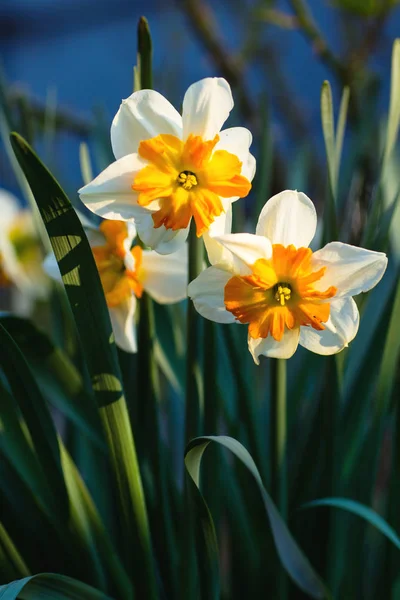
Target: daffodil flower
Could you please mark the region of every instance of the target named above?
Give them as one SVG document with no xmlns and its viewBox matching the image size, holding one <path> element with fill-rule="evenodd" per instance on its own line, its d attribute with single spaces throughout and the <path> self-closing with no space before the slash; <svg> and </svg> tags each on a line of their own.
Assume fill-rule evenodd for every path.
<svg viewBox="0 0 400 600">
<path fill-rule="evenodd" d="M 381 280 L 387 265 L 386 255 L 339 242 L 332 242 L 314 253 L 308 247 L 316 232 L 317 219 L 314 204 L 305 194 L 295 191 L 285 191 L 270 199 L 265 205 L 258 220 L 256 234 L 232 234 L 217 236 L 215 240 L 225 251 L 212 266 L 204 271 L 189 285 L 188 293 L 199 313 L 206 318 L 222 323 L 248 323 L 248 345 L 255 362 L 259 364 L 259 355 L 278 358 L 291 358 L 299 344 L 320 355 L 329 355 L 341 351 L 356 335 L 359 324 L 359 313 L 353 296 L 371 289 Z"/>
<path fill-rule="evenodd" d="M 220 131 L 234 105 L 229 83 L 220 78 L 206 78 L 192 85 L 184 95 L 182 116 L 159 92 L 151 90 L 137 91 L 123 102 L 111 126 L 111 143 L 116 160 L 89 184 L 79 190 L 80 197 L 89 210 L 105 218 L 135 222 L 140 237 L 145 244 L 164 255 L 174 251 L 187 239 L 190 222 L 194 217 L 198 236 L 205 234 L 206 245 L 210 235 L 224 231 L 226 218 L 230 218 L 231 203 L 249 194 L 255 171 L 255 159 L 248 151 L 253 137 L 246 128 L 237 127 Z"/>
<path fill-rule="evenodd" d="M 50 291 L 49 280 L 42 267 L 43 255 L 41 246 L 31 211 L 22 208 L 17 198 L 5 190 L 0 190 L 0 288 L 10 288 L 12 300 L 12 309 L 19 314 L 29 315 L 36 301 L 45 299 Z"/>
<path fill-rule="evenodd" d="M 134 224 L 117 221 L 103 221 L 97 229 L 87 226 L 87 220 L 81 219 L 86 225 L 86 231 L 99 273 L 111 320 L 116 343 L 121 349 L 132 353 L 137 351 L 135 316 L 137 302 L 145 291 L 156 301 L 161 304 L 175 303 L 187 297 L 187 250 L 186 245 L 179 251 L 168 256 L 162 256 L 153 251 L 144 250 L 138 245 L 131 246 L 136 235 L 136 230 Z M 49 255 L 45 262 L 46 271 L 54 278 L 61 279 L 54 255 Z"/>
</svg>

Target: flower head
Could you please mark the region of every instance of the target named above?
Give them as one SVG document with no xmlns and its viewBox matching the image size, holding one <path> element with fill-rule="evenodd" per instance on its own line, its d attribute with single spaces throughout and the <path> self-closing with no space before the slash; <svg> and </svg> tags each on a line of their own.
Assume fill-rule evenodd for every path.
<svg viewBox="0 0 400 600">
<path fill-rule="evenodd" d="M 138 301 L 145 290 L 157 303 L 166 304 L 178 302 L 187 296 L 187 258 L 186 245 L 179 251 L 168 256 L 163 256 L 152 251 L 144 250 L 138 245 L 131 246 L 137 232 L 133 224 L 119 221 L 103 221 L 97 229 L 87 228 L 88 237 L 99 273 L 109 311 L 117 346 L 128 352 L 137 352 L 135 326 L 135 314 Z M 54 256 L 48 256 L 45 262 L 46 271 L 55 278 L 59 278 L 58 266 Z"/>
<path fill-rule="evenodd" d="M 285 191 L 268 200 L 260 214 L 255 235 L 247 234 L 228 234 L 214 238 L 226 251 L 189 286 L 188 292 L 200 314 L 209 319 L 223 323 L 237 322 L 248 324 L 248 343 L 255 362 L 259 364 L 259 355 L 281 358 L 290 358 L 299 344 L 314 352 L 327 355 L 339 352 L 354 338 L 358 330 L 359 314 L 352 296 L 369 290 L 381 280 L 387 265 L 386 255 L 334 241 L 315 253 L 308 247 L 315 233 L 317 221 L 315 207 L 308 197 L 296 191 Z"/>
<path fill-rule="evenodd" d="M 4 190 L 0 190 L 0 287 L 10 287 L 14 293 L 14 310 L 23 314 L 29 314 L 36 300 L 46 298 L 49 291 L 49 281 L 42 267 L 43 253 L 41 245 L 35 226 L 32 212 L 22 208 L 17 198 Z"/>
<path fill-rule="evenodd" d="M 222 78 L 208 78 L 193 84 L 184 96 L 182 117 L 160 93 L 150 90 L 137 91 L 122 103 L 111 127 L 111 140 L 116 161 L 91 182 L 79 191 L 82 200 L 90 210 L 107 219 L 134 221 L 141 239 L 148 245 L 163 254 L 171 253 L 185 241 L 192 216 L 195 222 L 198 236 L 207 234 L 216 228 L 220 231 L 234 201 L 249 194 L 255 171 L 255 160 L 248 150 L 252 139 L 250 132 L 243 128 L 221 129 L 233 106 L 231 91 L 228 83 Z"/>
</svg>

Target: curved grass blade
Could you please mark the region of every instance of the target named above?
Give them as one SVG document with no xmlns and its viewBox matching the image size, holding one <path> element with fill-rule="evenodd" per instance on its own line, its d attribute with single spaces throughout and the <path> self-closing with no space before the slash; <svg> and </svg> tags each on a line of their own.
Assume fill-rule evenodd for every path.
<svg viewBox="0 0 400 600">
<path fill-rule="evenodd" d="M 75 464 L 62 443 L 60 443 L 62 464 L 71 504 L 71 511 L 75 527 L 80 538 L 85 540 L 89 552 L 94 563 L 97 563 L 97 569 L 100 576 L 105 575 L 106 581 L 102 584 L 108 586 L 108 580 L 117 597 L 129 600 L 133 598 L 133 587 L 126 572 L 122 566 L 90 495 Z"/>
<path fill-rule="evenodd" d="M 61 466 L 59 448 L 55 429 L 46 403 L 40 391 L 29 367 L 23 355 L 15 342 L 0 323 L 0 364 L 9 383 L 10 387 L 23 415 L 31 437 L 38 458 L 48 482 L 51 482 L 52 492 L 52 509 L 61 521 L 67 521 L 69 509 L 66 489 Z"/>
<path fill-rule="evenodd" d="M 334 125 L 333 104 L 331 87 L 329 81 L 324 81 L 321 90 L 321 116 L 323 133 L 325 144 L 330 182 L 332 193 L 336 200 L 336 180 L 337 168 L 336 159 L 335 136 Z"/>
<path fill-rule="evenodd" d="M 103 563 L 111 573 L 113 582 L 123 580 L 123 573 L 116 563 L 115 554 L 106 538 L 104 528 L 99 527 L 99 519 L 84 485 L 71 460 L 67 457 L 60 440 L 62 464 L 68 498 L 70 513 L 68 520 L 61 520 L 54 506 L 54 493 L 51 483 L 45 475 L 31 445 L 16 405 L 6 388 L 0 383 L 1 402 L 0 407 L 0 417 L 3 429 L 0 438 L 0 447 L 31 492 L 30 502 L 39 506 L 45 518 L 57 528 L 60 546 L 68 550 L 73 549 L 74 558 L 78 567 L 80 561 L 85 560 L 85 575 L 91 577 L 90 581 L 98 585 L 104 582 Z M 130 584 L 128 580 L 122 596 L 128 599 L 133 596 L 127 592 Z M 28 573 L 14 573 L 11 577 L 24 575 Z M 28 503 L 23 508 L 29 513 Z"/>
<path fill-rule="evenodd" d="M 304 591 L 314 598 L 330 598 L 330 595 L 323 582 L 313 569 L 293 538 L 264 487 L 258 470 L 250 454 L 237 440 L 226 436 L 204 436 L 192 440 L 187 446 L 185 456 L 185 465 L 195 485 L 199 488 L 200 482 L 200 468 L 202 456 L 208 445 L 212 442 L 219 444 L 232 452 L 246 467 L 254 478 L 262 497 L 263 502 L 270 524 L 272 533 L 278 554 L 285 569 L 295 583 Z M 216 541 L 211 515 L 203 509 L 198 516 L 202 521 L 203 534 L 209 559 L 211 572 L 215 571 L 217 558 L 215 554 Z M 195 505 L 200 508 L 200 502 L 198 498 Z M 210 589 L 216 594 L 215 585 Z"/>
<path fill-rule="evenodd" d="M 385 174 L 386 167 L 396 143 L 398 131 L 400 123 L 400 40 L 398 37 L 394 42 L 392 52 L 391 75 L 391 86 L 390 93 L 389 114 L 387 124 L 387 129 L 386 140 L 383 159 L 382 170 L 382 178 Z"/>
<path fill-rule="evenodd" d="M 396 285 L 395 297 L 391 314 L 381 363 L 379 372 L 376 396 L 376 409 L 379 415 L 383 415 L 388 408 L 391 397 L 398 373 L 398 364 L 400 353 L 400 280 Z"/>
<path fill-rule="evenodd" d="M 0 562 L 2 570 L 2 573 L 7 572 L 10 578 L 19 577 L 27 577 L 30 573 L 23 559 L 11 539 L 2 523 L 0 523 Z"/>
<path fill-rule="evenodd" d="M 340 104 L 339 113 L 336 131 L 335 148 L 336 177 L 338 180 L 340 167 L 342 152 L 343 143 L 346 126 L 348 109 L 350 96 L 350 88 L 346 86 L 343 90 Z"/>
<path fill-rule="evenodd" d="M 354 500 L 343 498 L 325 498 L 307 503 L 300 508 L 305 509 L 319 507 L 326 507 L 339 508 L 355 514 L 366 521 L 378 530 L 400 550 L 400 538 L 393 528 L 377 513 L 370 508 Z"/>
<path fill-rule="evenodd" d="M 8 584 L 0 586 L 0 600 L 69 600 L 72 598 L 75 600 L 111 600 L 113 599 L 98 590 L 79 581 L 62 575 L 47 573 L 42 573 L 8 583 Z"/>
<path fill-rule="evenodd" d="M 92 387 L 100 412 L 107 440 L 118 492 L 120 522 L 125 566 L 134 576 L 135 585 L 140 596 L 150 599 L 156 598 L 156 584 L 148 520 L 135 446 L 122 386 L 122 380 L 109 316 L 99 276 L 91 249 L 80 221 L 67 197 L 57 182 L 23 138 L 13 132 L 11 139 L 12 146 L 32 190 L 53 247 L 76 323 L 92 383 Z"/>
<path fill-rule="evenodd" d="M 46 334 L 42 332 L 29 320 L 11 315 L 0 316 L 0 322 L 17 343 L 27 359 L 39 383 L 44 395 L 48 400 L 74 422 L 84 434 L 88 436 L 98 449 L 105 451 L 105 442 L 103 434 L 101 421 L 99 417 L 94 399 L 90 397 L 84 388 L 83 380 L 79 372 L 66 353 L 60 348 L 55 346 Z"/>
<path fill-rule="evenodd" d="M 51 489 L 48 481 L 33 449 L 29 443 L 27 437 L 22 428 L 16 402 L 6 388 L 0 381 L 0 419 L 1 425 L 0 448 L 7 457 L 21 478 L 28 487 L 34 497 L 39 505 L 46 508 L 48 513 L 53 512 L 53 502 Z"/>
</svg>

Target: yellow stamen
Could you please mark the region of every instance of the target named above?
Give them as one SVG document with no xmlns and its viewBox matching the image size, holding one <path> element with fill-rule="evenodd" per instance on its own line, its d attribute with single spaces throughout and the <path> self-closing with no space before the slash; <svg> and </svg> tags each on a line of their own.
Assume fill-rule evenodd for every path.
<svg viewBox="0 0 400 600">
<path fill-rule="evenodd" d="M 277 284 L 276 288 L 275 298 L 278 303 L 282 306 L 284 306 L 286 302 L 286 301 L 290 300 L 291 296 L 291 289 L 288 284 L 284 283 L 282 284 Z"/>
<path fill-rule="evenodd" d="M 225 286 L 224 295 L 225 306 L 240 322 L 249 324 L 249 336 L 255 339 L 265 338 L 270 334 L 277 342 L 282 339 L 285 329 L 293 329 L 302 326 L 310 326 L 317 330 L 323 330 L 330 314 L 330 305 L 327 301 L 335 295 L 337 290 L 332 286 L 322 292 L 313 286 L 324 275 L 325 267 L 313 272 L 311 263 L 312 251 L 308 248 L 296 248 L 292 245 L 287 247 L 275 243 L 271 260 L 259 259 L 251 266 L 252 274 L 247 276 L 236 276 L 231 278 Z"/>
<path fill-rule="evenodd" d="M 177 182 L 186 190 L 190 190 L 195 186 L 198 184 L 197 178 L 195 174 L 189 171 L 183 171 L 178 175 Z"/>
</svg>

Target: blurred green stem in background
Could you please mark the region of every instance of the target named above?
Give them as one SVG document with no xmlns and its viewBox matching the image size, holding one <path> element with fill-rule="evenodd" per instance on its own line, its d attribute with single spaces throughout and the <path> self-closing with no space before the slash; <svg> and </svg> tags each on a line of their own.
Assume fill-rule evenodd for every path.
<svg viewBox="0 0 400 600">
<path fill-rule="evenodd" d="M 200 360 L 200 346 L 201 324 L 200 317 L 191 301 L 189 301 L 187 311 L 187 361 L 186 384 L 185 443 L 187 443 L 193 438 L 201 434 L 204 402 L 204 394 L 201 365 Z M 196 235 L 196 225 L 192 218 L 189 235 L 189 258 L 188 281 L 192 281 L 201 273 L 203 266 L 203 240 Z"/>
</svg>

